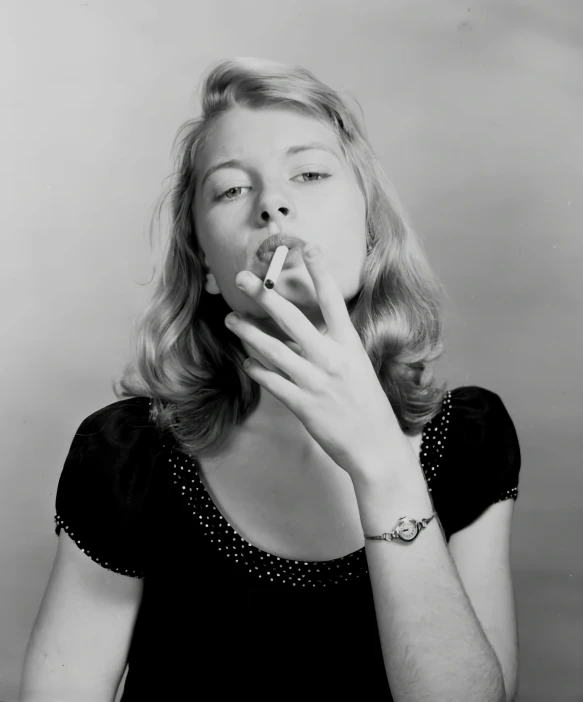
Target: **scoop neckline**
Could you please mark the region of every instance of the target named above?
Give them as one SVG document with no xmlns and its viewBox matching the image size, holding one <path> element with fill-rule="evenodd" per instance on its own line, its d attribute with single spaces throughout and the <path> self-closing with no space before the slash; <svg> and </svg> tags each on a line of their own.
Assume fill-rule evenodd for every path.
<svg viewBox="0 0 583 702">
<path fill-rule="evenodd" d="M 322 560 L 307 560 L 288 558 L 264 550 L 252 543 L 242 536 L 221 512 L 200 476 L 201 465 L 198 459 L 190 454 L 185 454 L 180 451 L 183 457 L 188 459 L 192 463 L 197 480 L 212 508 L 213 515 L 224 522 L 223 530 L 232 535 L 255 554 L 270 560 L 281 561 L 290 566 L 294 564 L 304 564 L 308 566 L 323 566 L 335 564 L 341 561 L 353 560 L 365 552 L 366 544 L 356 550 L 332 559 Z M 436 420 L 443 415 L 448 399 L 451 403 L 451 390 L 447 390 L 442 399 L 440 411 L 430 420 L 424 424 L 421 433 L 421 440 L 419 450 L 418 461 L 425 476 L 426 472 L 423 456 L 427 438 L 427 431 Z M 150 408 L 152 403 L 152 398 L 150 398 Z"/>
<path fill-rule="evenodd" d="M 189 458 L 192 462 L 195 468 L 195 473 L 198 483 L 204 491 L 205 496 L 212 506 L 214 514 L 225 523 L 224 529 L 233 534 L 242 542 L 252 549 L 252 551 L 272 559 L 282 561 L 291 564 L 323 565 L 336 563 L 336 562 L 355 558 L 359 555 L 365 552 L 366 544 L 359 548 L 342 556 L 323 560 L 309 560 L 290 558 L 274 554 L 259 547 L 254 544 L 241 535 L 222 513 L 214 501 L 210 493 L 200 475 L 201 465 L 198 459 L 189 454 Z M 421 440 L 418 458 L 423 471 L 424 467 L 421 459 L 426 437 L 426 427 L 434 420 L 430 420 L 422 429 Z"/>
</svg>

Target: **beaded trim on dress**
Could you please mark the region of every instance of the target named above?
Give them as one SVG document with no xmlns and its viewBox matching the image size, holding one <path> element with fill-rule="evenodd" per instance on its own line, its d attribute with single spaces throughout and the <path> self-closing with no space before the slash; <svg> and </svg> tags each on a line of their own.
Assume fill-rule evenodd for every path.
<svg viewBox="0 0 583 702">
<path fill-rule="evenodd" d="M 364 547 L 345 556 L 327 561 L 300 561 L 282 558 L 263 551 L 246 540 L 227 522 L 212 500 L 198 474 L 195 461 L 170 447 L 168 460 L 172 467 L 173 485 L 178 485 L 183 497 L 191 508 L 193 518 L 198 521 L 198 526 L 210 543 L 216 543 L 221 555 L 245 569 L 260 581 L 274 581 L 274 576 L 280 583 L 290 583 L 294 586 L 339 585 L 344 582 L 350 582 L 368 572 Z M 451 408 L 451 391 L 447 391 L 444 396 L 442 411 L 423 428 L 419 459 L 430 491 L 432 482 L 437 476 L 447 433 Z M 138 578 L 145 578 L 145 572 L 121 568 L 98 556 L 91 550 L 86 550 L 83 541 L 64 520 L 59 513 L 53 519 L 68 535 L 82 551 L 98 564 L 114 572 Z M 517 497 L 519 487 L 514 487 L 499 496 L 497 502 Z M 153 404 L 150 398 L 149 407 Z M 436 426 L 431 425 L 437 420 Z"/>
<path fill-rule="evenodd" d="M 364 547 L 342 557 L 324 561 L 301 561 L 284 558 L 264 551 L 246 540 L 224 517 L 213 501 L 199 475 L 196 460 L 170 447 L 169 462 L 172 468 L 173 484 L 177 486 L 192 511 L 192 515 L 197 519 L 205 537 L 221 552 L 221 556 L 237 564 L 239 568 L 246 569 L 251 576 L 263 580 L 302 587 L 336 585 L 359 578 L 368 572 Z M 441 412 L 435 418 L 437 422 L 434 427 L 430 421 L 423 429 L 419 460 L 427 481 L 429 491 L 432 492 L 431 483 L 438 471 L 447 432 L 451 407 L 451 391 L 446 391 Z"/>
</svg>

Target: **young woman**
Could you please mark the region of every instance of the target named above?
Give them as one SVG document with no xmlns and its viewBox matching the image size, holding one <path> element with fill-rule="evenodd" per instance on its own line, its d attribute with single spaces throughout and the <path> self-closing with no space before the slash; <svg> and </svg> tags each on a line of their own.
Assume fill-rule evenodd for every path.
<svg viewBox="0 0 583 702">
<path fill-rule="evenodd" d="M 128 662 L 123 701 L 229 699 L 248 694 L 254 699 L 492 700 L 513 700 L 517 682 L 517 634 L 509 556 L 511 516 L 517 493 L 520 451 L 514 424 L 498 395 L 481 387 L 438 388 L 430 368 L 442 352 L 441 288 L 367 141 L 363 125 L 343 98 L 304 69 L 251 59 L 225 61 L 211 69 L 203 86 L 201 117 L 185 125 L 172 204 L 172 227 L 163 273 L 152 302 L 137 324 L 135 357 L 121 382 L 120 399 L 85 418 L 75 435 L 59 481 L 55 517 L 60 546 L 29 644 L 22 679 L 22 700 L 113 700 Z M 274 249 L 284 244 L 290 250 L 273 290 L 263 285 Z"/>
</svg>

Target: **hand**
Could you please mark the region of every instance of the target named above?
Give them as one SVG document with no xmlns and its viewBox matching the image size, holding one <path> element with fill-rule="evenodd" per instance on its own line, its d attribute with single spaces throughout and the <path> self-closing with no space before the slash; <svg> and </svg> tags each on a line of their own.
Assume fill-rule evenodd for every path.
<svg viewBox="0 0 583 702">
<path fill-rule="evenodd" d="M 310 434 L 330 457 L 355 480 L 377 478 L 382 470 L 384 479 L 398 469 L 403 451 L 412 450 L 400 428 L 389 401 L 379 382 L 371 362 L 352 323 L 342 294 L 331 274 L 326 270 L 321 251 L 311 261 L 303 251 L 306 267 L 313 280 L 320 308 L 327 327 L 326 336 L 322 335 L 300 310 L 274 290 L 265 289 L 261 280 L 249 271 L 239 272 L 236 283 L 245 282 L 244 291 L 272 317 L 293 342 L 283 342 L 263 332 L 247 316 L 228 324 L 233 315 L 228 315 L 225 322 L 231 330 L 257 351 L 271 364 L 285 373 L 289 379 L 267 369 L 255 359 L 246 359 L 248 375 L 279 400 L 298 417 Z M 298 353 L 291 349 L 297 345 Z"/>
</svg>

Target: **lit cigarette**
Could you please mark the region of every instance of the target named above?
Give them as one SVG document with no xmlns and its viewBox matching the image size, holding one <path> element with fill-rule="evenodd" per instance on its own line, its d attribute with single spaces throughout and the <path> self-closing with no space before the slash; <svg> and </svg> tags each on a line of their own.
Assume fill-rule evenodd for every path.
<svg viewBox="0 0 583 702">
<path fill-rule="evenodd" d="M 270 289 L 274 288 L 283 267 L 287 255 L 289 251 L 288 247 L 282 245 L 276 248 L 266 275 L 264 283 L 265 288 Z"/>
</svg>

